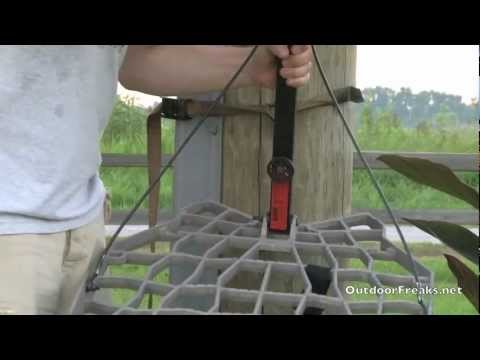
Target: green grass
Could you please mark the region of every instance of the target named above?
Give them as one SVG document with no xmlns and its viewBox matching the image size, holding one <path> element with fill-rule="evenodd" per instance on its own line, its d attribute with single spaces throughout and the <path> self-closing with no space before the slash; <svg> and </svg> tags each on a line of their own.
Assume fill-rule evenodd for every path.
<svg viewBox="0 0 480 360">
<path fill-rule="evenodd" d="M 374 174 L 383 190 L 392 207 L 398 209 L 470 209 L 468 204 L 458 199 L 441 192 L 432 189 L 409 180 L 392 170 L 374 170 Z M 374 187 L 371 182 L 366 170 L 355 170 L 353 174 L 352 183 L 352 208 L 383 208 L 383 204 Z M 474 173 L 457 173 L 461 180 L 473 187 L 478 189 L 478 174 Z"/>
<path fill-rule="evenodd" d="M 131 209 L 148 187 L 148 173 L 146 168 L 136 169 L 138 168 L 101 168 L 101 176 L 106 188 L 112 196 L 112 205 L 114 209 Z M 160 194 L 160 207 L 163 209 L 171 209 L 173 202 L 173 193 L 172 189 L 173 183 L 173 174 L 172 170 L 168 170 L 161 179 Z M 146 208 L 149 200 L 145 200 L 141 207 Z"/>
<path fill-rule="evenodd" d="M 361 148 L 365 150 L 419 152 L 434 152 L 443 153 L 447 152 L 458 153 L 472 153 L 476 152 L 478 144 L 477 133 L 476 127 L 459 127 L 437 128 L 429 127 L 422 129 L 398 127 L 386 122 L 379 121 L 368 127 L 364 122 L 357 132 L 357 137 Z"/>
<path fill-rule="evenodd" d="M 148 114 L 145 109 L 133 106 L 132 102 L 118 101 L 115 107 L 110 121 L 103 135 L 101 149 L 103 153 L 132 154 L 145 154 L 147 149 L 146 120 Z M 107 189 L 112 196 L 112 205 L 114 209 L 127 209 L 132 208 L 138 199 L 144 192 L 148 186 L 148 173 L 146 168 L 109 168 L 101 167 L 100 174 Z M 162 153 L 171 154 L 174 150 L 175 121 L 162 119 Z M 173 174 L 172 170 L 168 170 L 161 181 L 160 204 L 161 209 L 168 209 L 172 207 L 172 194 Z M 148 203 L 146 200 L 142 205 L 145 209 Z"/>
<path fill-rule="evenodd" d="M 104 132 L 101 147 L 102 152 L 109 153 L 142 154 L 146 153 L 146 146 L 147 142 L 146 131 L 146 121 L 148 114 L 147 110 L 136 106 L 129 100 L 125 102 L 119 100 L 114 108 L 111 118 Z M 162 152 L 171 154 L 174 150 L 174 133 L 175 121 L 163 118 L 162 123 Z"/>
</svg>

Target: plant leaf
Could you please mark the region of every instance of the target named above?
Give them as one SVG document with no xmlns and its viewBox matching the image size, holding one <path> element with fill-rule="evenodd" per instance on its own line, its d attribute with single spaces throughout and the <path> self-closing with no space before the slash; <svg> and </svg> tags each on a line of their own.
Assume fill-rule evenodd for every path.
<svg viewBox="0 0 480 360">
<path fill-rule="evenodd" d="M 479 313 L 479 278 L 475 273 L 459 260 L 455 257 L 451 255 L 443 254 L 447 260 L 449 268 L 458 280 L 458 285 L 461 289 L 466 298 L 473 304 Z"/>
<path fill-rule="evenodd" d="M 478 210 L 479 208 L 479 194 L 475 189 L 464 183 L 460 180 L 450 168 L 441 164 L 429 161 L 430 160 L 395 155 L 385 154 L 378 157 L 378 160 L 382 161 L 391 168 L 412 180 L 418 183 L 431 187 L 467 202 Z"/>
<path fill-rule="evenodd" d="M 430 221 L 404 218 L 404 220 L 410 223 L 438 239 L 466 258 L 478 265 L 479 263 L 478 253 L 479 241 L 479 237 L 469 230 L 459 225 L 441 221 Z"/>
</svg>

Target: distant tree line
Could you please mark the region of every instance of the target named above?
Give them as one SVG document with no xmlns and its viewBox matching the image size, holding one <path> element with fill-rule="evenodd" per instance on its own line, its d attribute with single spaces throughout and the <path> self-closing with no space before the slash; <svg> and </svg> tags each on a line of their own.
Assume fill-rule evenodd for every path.
<svg viewBox="0 0 480 360">
<path fill-rule="evenodd" d="M 356 107 L 357 119 L 364 111 L 371 112 L 373 116 L 382 113 L 389 113 L 400 122 L 402 126 L 412 128 L 422 126 L 426 124 L 444 126 L 448 125 L 450 126 L 473 125 L 478 119 L 478 99 L 471 99 L 469 104 L 463 103 L 461 97 L 454 95 L 433 91 L 423 91 L 417 94 L 413 94 L 410 88 L 403 88 L 398 92 L 388 88 L 382 87 L 376 87 L 374 88 L 367 88 L 362 91 L 365 101 L 364 103 Z"/>
</svg>

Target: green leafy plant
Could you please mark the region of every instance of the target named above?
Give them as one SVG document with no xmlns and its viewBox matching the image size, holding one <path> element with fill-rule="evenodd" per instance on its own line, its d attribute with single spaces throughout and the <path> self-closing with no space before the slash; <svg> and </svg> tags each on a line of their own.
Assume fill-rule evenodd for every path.
<svg viewBox="0 0 480 360">
<path fill-rule="evenodd" d="M 443 192 L 462 200 L 479 210 L 479 195 L 477 190 L 461 181 L 449 167 L 423 159 L 394 155 L 381 155 L 378 159 L 394 170 L 405 176 L 411 180 Z M 478 266 L 479 262 L 479 237 L 466 228 L 456 224 L 443 221 L 431 221 L 406 218 L 402 218 L 406 221 L 438 239 L 446 245 L 464 257 Z M 479 308 L 479 278 L 471 269 L 455 256 L 444 254 L 450 269 L 458 281 L 458 285 L 467 299 L 473 304 L 478 312 Z"/>
</svg>

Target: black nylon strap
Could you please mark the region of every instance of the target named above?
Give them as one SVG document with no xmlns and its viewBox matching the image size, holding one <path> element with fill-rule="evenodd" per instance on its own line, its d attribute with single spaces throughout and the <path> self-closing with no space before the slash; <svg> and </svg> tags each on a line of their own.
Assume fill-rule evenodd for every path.
<svg viewBox="0 0 480 360">
<path fill-rule="evenodd" d="M 273 155 L 272 159 L 268 165 L 267 171 L 271 178 L 271 184 L 269 220 L 269 231 L 274 232 L 287 233 L 290 231 L 291 219 L 290 211 L 291 205 L 292 183 L 292 179 L 294 172 L 293 162 L 296 98 L 297 90 L 287 85 L 286 81 L 280 74 L 280 70 L 282 66 L 280 58 L 278 59 L 275 107 L 273 130 Z"/>
<path fill-rule="evenodd" d="M 327 267 L 316 265 L 306 265 L 305 269 L 307 276 L 312 286 L 312 293 L 320 295 L 326 295 L 331 283 L 331 271 L 329 267 Z M 303 315 L 322 315 L 324 310 L 315 308 L 306 308 Z"/>
<path fill-rule="evenodd" d="M 294 141 L 294 132 L 295 128 L 294 124 L 296 108 L 296 96 L 297 92 L 296 88 L 288 86 L 285 79 L 278 73 L 277 78 L 274 121 L 273 138 L 273 157 L 285 157 L 293 161 Z M 282 66 L 279 60 L 279 68 Z"/>
</svg>

